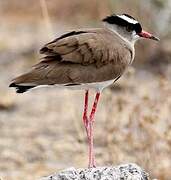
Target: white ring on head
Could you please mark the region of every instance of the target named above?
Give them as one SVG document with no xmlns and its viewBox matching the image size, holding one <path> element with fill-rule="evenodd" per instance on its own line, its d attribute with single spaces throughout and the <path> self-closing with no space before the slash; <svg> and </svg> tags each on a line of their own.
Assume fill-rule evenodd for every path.
<svg viewBox="0 0 171 180">
<path fill-rule="evenodd" d="M 130 23 L 135 24 L 137 24 L 139 22 L 135 20 L 124 15 L 116 15 L 119 17 L 125 20 Z"/>
</svg>

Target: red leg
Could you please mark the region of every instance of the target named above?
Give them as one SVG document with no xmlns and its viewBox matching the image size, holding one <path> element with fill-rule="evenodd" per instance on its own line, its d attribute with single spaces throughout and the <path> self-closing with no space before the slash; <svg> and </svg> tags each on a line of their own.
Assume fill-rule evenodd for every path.
<svg viewBox="0 0 171 180">
<path fill-rule="evenodd" d="M 88 133 L 88 119 L 87 115 L 88 107 L 88 100 L 89 92 L 90 91 L 86 90 L 85 95 L 85 102 L 84 107 L 83 120 L 84 125 L 86 130 L 87 136 L 89 136 Z"/>
<path fill-rule="evenodd" d="M 93 121 L 94 120 L 94 116 L 96 111 L 97 106 L 100 96 L 100 92 L 99 92 L 97 93 L 96 94 L 96 95 L 92 109 L 90 116 L 90 120 Z"/>
<path fill-rule="evenodd" d="M 89 119 L 88 124 L 89 122 L 89 127 L 88 125 L 89 131 L 88 129 L 89 133 L 89 169 L 90 167 L 94 167 L 96 166 L 95 161 L 95 157 L 93 145 L 94 145 L 93 140 L 93 128 L 94 118 L 96 110 L 100 95 L 99 91 L 97 94 L 96 92 L 96 95 L 93 105 L 91 113 Z"/>
<path fill-rule="evenodd" d="M 93 136 L 92 132 L 93 134 L 92 128 L 93 130 L 93 122 L 91 121 L 87 122 L 89 123 L 89 130 L 88 128 L 89 134 L 88 140 L 89 150 L 89 162 L 88 167 L 90 168 L 95 167 L 94 160 L 95 162 L 93 155 L 94 157 L 93 146 Z"/>
<path fill-rule="evenodd" d="M 83 121 L 86 131 L 88 140 L 89 148 L 89 166 L 88 166 L 89 168 L 94 167 L 95 167 L 95 159 L 93 145 L 94 144 L 93 141 L 93 128 L 94 118 L 97 106 L 99 99 L 100 95 L 99 91 L 97 94 L 96 92 L 96 95 L 93 105 L 89 118 L 88 118 L 87 114 L 88 108 L 88 99 L 89 91 L 87 90 L 85 94 L 85 102 L 84 106 Z"/>
</svg>

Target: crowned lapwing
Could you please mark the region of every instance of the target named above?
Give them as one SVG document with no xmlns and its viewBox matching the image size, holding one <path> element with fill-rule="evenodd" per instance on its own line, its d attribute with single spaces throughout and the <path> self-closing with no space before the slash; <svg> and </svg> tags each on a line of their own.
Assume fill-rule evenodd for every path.
<svg viewBox="0 0 171 180">
<path fill-rule="evenodd" d="M 106 87 L 117 81 L 133 61 L 135 54 L 134 45 L 137 40 L 144 38 L 158 41 L 159 39 L 151 34 L 143 30 L 139 22 L 129 15 L 125 14 L 118 15 L 114 14 L 113 15 L 106 17 L 103 21 L 104 26 L 102 28 L 86 29 L 72 31 L 63 35 L 48 43 L 40 50 L 40 54 L 44 55 L 43 59 L 28 72 L 14 79 L 10 85 L 10 87 L 15 87 L 17 93 L 23 93 L 31 89 L 45 85 L 57 87 L 62 87 L 72 89 L 85 89 L 85 102 L 83 116 L 83 121 L 87 135 L 89 147 L 89 167 L 95 167 L 95 160 L 93 146 L 93 129 L 94 117 L 101 92 Z M 97 91 L 90 115 L 87 114 L 88 108 L 89 89 L 94 89 Z"/>
</svg>

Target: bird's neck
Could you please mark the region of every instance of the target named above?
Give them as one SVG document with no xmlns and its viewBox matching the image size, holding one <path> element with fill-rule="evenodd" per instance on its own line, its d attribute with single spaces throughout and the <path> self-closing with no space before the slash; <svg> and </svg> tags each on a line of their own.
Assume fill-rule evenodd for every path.
<svg viewBox="0 0 171 180">
<path fill-rule="evenodd" d="M 132 58 L 130 64 L 133 62 L 135 55 L 135 47 L 134 47 L 136 40 L 131 40 L 128 38 L 124 36 L 120 33 L 119 34 L 119 30 L 118 30 L 111 25 L 106 23 L 105 22 L 105 27 L 113 33 L 117 35 L 120 39 L 122 39 L 124 43 L 127 47 L 128 48 L 131 50 L 132 54 Z"/>
<path fill-rule="evenodd" d="M 128 46 L 131 46 L 133 48 L 135 44 L 136 40 L 133 40 L 131 37 L 124 35 L 124 33 L 119 29 L 113 25 L 107 24 L 109 23 L 104 23 L 104 26 L 111 31 L 121 38 L 127 45 L 128 43 Z"/>
</svg>

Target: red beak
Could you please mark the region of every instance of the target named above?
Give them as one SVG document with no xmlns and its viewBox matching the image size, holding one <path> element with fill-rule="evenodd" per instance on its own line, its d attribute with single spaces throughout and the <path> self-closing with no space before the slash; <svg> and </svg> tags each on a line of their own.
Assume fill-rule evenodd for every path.
<svg viewBox="0 0 171 180">
<path fill-rule="evenodd" d="M 138 34 L 139 36 L 147 39 L 150 39 L 154 40 L 159 41 L 160 39 L 147 32 L 142 30 L 142 32 Z"/>
</svg>

